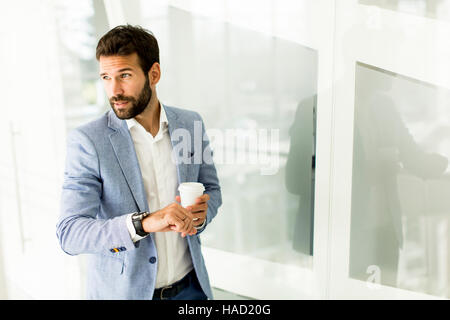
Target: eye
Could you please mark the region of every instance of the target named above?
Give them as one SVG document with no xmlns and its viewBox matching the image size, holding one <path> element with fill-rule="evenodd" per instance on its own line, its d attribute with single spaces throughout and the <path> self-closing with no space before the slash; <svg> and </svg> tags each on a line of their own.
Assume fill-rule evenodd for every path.
<svg viewBox="0 0 450 320">
<path fill-rule="evenodd" d="M 127 78 L 131 77 L 131 74 L 129 73 L 125 73 L 121 74 L 122 79 L 123 78 Z"/>
<path fill-rule="evenodd" d="M 101 77 L 103 81 L 104 80 L 108 80 L 111 78 L 109 76 L 105 75 Z"/>
</svg>

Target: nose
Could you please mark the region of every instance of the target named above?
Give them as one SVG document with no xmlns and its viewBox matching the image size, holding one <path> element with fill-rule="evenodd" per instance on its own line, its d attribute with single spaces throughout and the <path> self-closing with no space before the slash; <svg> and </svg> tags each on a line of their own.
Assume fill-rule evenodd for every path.
<svg viewBox="0 0 450 320">
<path fill-rule="evenodd" d="M 111 87 L 112 91 L 112 95 L 115 96 L 120 95 L 118 94 L 123 95 L 124 92 L 122 87 L 120 81 L 116 81 L 115 79 L 112 79 Z"/>
</svg>

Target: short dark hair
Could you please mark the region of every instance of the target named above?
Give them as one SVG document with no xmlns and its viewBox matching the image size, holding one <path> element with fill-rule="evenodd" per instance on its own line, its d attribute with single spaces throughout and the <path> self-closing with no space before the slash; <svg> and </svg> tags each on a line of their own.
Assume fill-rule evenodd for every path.
<svg viewBox="0 0 450 320">
<path fill-rule="evenodd" d="M 98 42 L 96 50 L 96 57 L 98 61 L 101 56 L 108 56 L 117 55 L 124 56 L 132 54 L 136 52 L 138 56 L 140 65 L 145 74 L 147 74 L 154 63 L 159 61 L 159 47 L 156 39 L 151 32 L 139 26 L 128 25 L 120 25 L 107 32 Z"/>
</svg>

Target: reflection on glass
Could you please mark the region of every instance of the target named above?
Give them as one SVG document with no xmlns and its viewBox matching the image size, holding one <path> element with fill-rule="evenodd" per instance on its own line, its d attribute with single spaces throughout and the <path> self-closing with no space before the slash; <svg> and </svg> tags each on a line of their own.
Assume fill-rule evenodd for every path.
<svg viewBox="0 0 450 320">
<path fill-rule="evenodd" d="M 257 32 L 189 13 L 170 6 L 155 12 L 145 10 L 145 5 L 141 2 L 142 17 L 130 21 L 145 21 L 143 26 L 152 31 L 159 40 L 161 58 L 162 78 L 158 88 L 158 96 L 163 103 L 198 111 L 204 119 L 214 152 L 214 157 L 222 188 L 223 204 L 215 220 L 202 235 L 202 245 L 280 263 L 311 267 L 314 183 L 313 166 L 314 144 L 314 115 L 317 78 L 317 52 L 297 44 Z M 263 138 L 272 139 L 272 130 L 278 130 L 278 144 L 279 154 L 275 154 L 271 145 L 259 146 Z M 262 174 L 262 169 L 276 169 L 269 174 Z"/>
<path fill-rule="evenodd" d="M 316 113 L 317 101 L 316 95 L 302 101 L 298 106 L 294 122 L 289 130 L 291 141 L 290 150 L 286 166 L 286 185 L 289 192 L 299 196 L 299 203 L 298 212 L 294 223 L 293 246 L 296 251 L 311 255 L 313 255 L 314 203 L 315 162 Z"/>
<path fill-rule="evenodd" d="M 450 177 L 448 173 L 448 158 L 450 154 L 448 147 L 449 134 L 435 134 L 448 125 L 448 112 L 443 107 L 450 99 L 450 91 L 439 88 L 360 63 L 356 67 L 355 113 L 350 256 L 350 276 L 356 279 L 374 281 L 383 284 L 443 296 L 449 296 L 449 283 L 448 224 L 450 205 L 443 191 L 450 189 Z"/>
<path fill-rule="evenodd" d="M 57 37 L 58 53 L 62 88 L 64 100 L 65 128 L 67 132 L 97 117 L 110 108 L 98 73 L 98 63 L 95 56 L 96 45 L 101 36 L 108 31 L 108 24 L 103 0 L 78 1 L 80 2 L 57 1 L 53 2 L 57 28 L 58 32 Z M 79 272 L 81 279 L 86 276 L 86 257 L 82 255 L 77 257 L 77 266 L 73 271 L 74 275 Z M 84 288 L 80 288 L 80 294 L 84 297 L 85 292 Z M 56 185 L 59 191 L 62 186 L 59 180 Z M 86 281 L 82 280 L 79 285 L 84 286 Z M 58 203 L 60 198 L 52 202 Z M 58 176 L 62 173 L 57 171 Z"/>
<path fill-rule="evenodd" d="M 76 112 L 80 122 L 89 110 L 84 106 L 97 105 L 98 99 L 93 93 L 91 80 L 97 72 L 94 54 L 96 41 L 94 33 L 96 22 L 108 26 L 99 17 L 104 16 L 104 9 L 97 10 L 101 0 L 76 2 L 52 1 L 22 1 L 2 3 L 0 11 L 6 15 L 1 18 L 10 26 L 6 30 L 6 39 L 2 38 L 1 55 L 6 67 L 6 88 L 3 92 L 3 111 L 0 139 L 2 154 L 0 189 L 0 218 L 3 222 L 0 232 L 0 241 L 9 244 L 1 246 L 0 258 L 6 284 L 0 291 L 6 291 L 7 298 L 31 299 L 82 298 L 81 284 L 77 262 L 64 254 L 55 240 L 54 222 L 58 216 L 64 153 L 66 119 L 71 121 Z M 52 263 L 34 263 L 37 261 L 47 261 Z M 70 122 L 67 129 L 77 124 Z"/>
<path fill-rule="evenodd" d="M 60 64 L 66 115 L 66 127 L 68 131 L 98 116 L 107 109 L 107 103 L 102 85 L 98 75 L 98 64 L 95 57 L 95 50 L 97 42 L 103 34 L 108 31 L 105 9 L 102 0 L 72 2 L 62 1 L 54 2 L 58 35 Z"/>
<path fill-rule="evenodd" d="M 401 12 L 435 19 L 450 20 L 450 0 L 359 0 L 359 4 L 377 6 L 386 9 L 393 10 Z"/>
</svg>

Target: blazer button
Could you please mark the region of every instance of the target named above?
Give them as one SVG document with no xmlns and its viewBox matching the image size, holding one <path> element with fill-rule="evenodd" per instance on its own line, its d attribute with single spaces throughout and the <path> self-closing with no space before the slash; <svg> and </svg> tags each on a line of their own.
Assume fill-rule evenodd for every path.
<svg viewBox="0 0 450 320">
<path fill-rule="evenodd" d="M 149 260 L 150 263 L 153 264 L 156 262 L 156 257 L 152 256 Z"/>
</svg>

